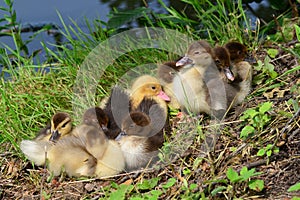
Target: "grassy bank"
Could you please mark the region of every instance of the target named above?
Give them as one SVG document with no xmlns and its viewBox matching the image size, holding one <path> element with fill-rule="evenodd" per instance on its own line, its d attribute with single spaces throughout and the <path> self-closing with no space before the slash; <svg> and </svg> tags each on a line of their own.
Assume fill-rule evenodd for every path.
<svg viewBox="0 0 300 200">
<path fill-rule="evenodd" d="M 62 176 L 54 178 L 40 167 L 33 166 L 24 156 L 19 148 L 20 140 L 34 138 L 39 129 L 44 127 L 54 113 L 58 111 L 64 111 L 74 115 L 73 110 L 74 87 L 81 66 L 85 59 L 97 45 L 116 35 L 121 29 L 113 22 L 125 13 L 116 12 L 106 26 L 111 28 L 99 28 L 103 23 L 96 20 L 88 23 L 90 27 L 90 33 L 83 33 L 78 26 L 63 26 L 61 32 L 68 42 L 59 45 L 53 50 L 43 45 L 47 60 L 39 64 L 34 63 L 35 53 L 26 50 L 26 42 L 20 38 L 21 33 L 14 29 L 17 24 L 11 2 L 7 1 L 8 5 L 7 11 L 11 22 L 8 28 L 13 29 L 9 36 L 14 38 L 16 49 L 1 49 L 3 72 L 10 74 L 8 79 L 2 74 L 0 85 L 1 96 L 0 107 L 2 119 L 0 123 L 0 195 L 3 199 L 30 198 L 52 199 L 56 198 L 77 199 L 126 199 L 208 199 L 287 198 L 299 196 L 299 190 L 288 192 L 289 187 L 300 181 L 299 156 L 300 143 L 299 130 L 300 68 L 299 64 L 300 52 L 300 28 L 293 24 L 299 24 L 299 18 L 282 20 L 276 34 L 265 36 L 260 35 L 261 28 L 258 23 L 255 29 L 250 28 L 241 4 L 225 4 L 218 0 L 215 5 L 206 0 L 203 5 L 196 1 L 191 4 L 195 12 L 195 19 L 191 19 L 168 7 L 169 15 L 158 15 L 146 9 L 134 11 L 134 19 L 139 20 L 143 25 L 175 30 L 194 39 L 207 39 L 212 45 L 225 43 L 231 40 L 236 40 L 247 44 L 251 55 L 258 61 L 254 65 L 253 90 L 244 102 L 228 113 L 221 136 L 218 141 L 215 151 L 206 157 L 199 156 L 205 132 L 209 127 L 210 119 L 206 115 L 196 119 L 194 128 L 195 136 L 190 146 L 186 147 L 186 151 L 171 163 L 157 170 L 153 169 L 120 175 L 103 179 L 75 179 Z M 138 50 L 122 55 L 106 68 L 104 74 L 97 81 L 94 103 L 98 106 L 104 97 L 108 96 L 111 86 L 120 81 L 129 70 L 148 63 L 156 63 L 176 59 L 178 55 L 168 52 L 152 48 Z M 176 117 L 170 116 L 174 123 L 174 135 L 184 133 L 189 128 L 187 123 L 182 125 L 176 124 Z M 171 140 L 165 143 L 163 149 L 165 153 L 173 145 Z M 204 23 L 199 26 L 199 20 Z"/>
</svg>

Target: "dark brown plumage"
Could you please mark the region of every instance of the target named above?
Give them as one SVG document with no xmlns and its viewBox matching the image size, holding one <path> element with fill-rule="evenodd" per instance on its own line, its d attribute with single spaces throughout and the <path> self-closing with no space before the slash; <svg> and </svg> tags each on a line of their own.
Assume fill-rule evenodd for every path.
<svg viewBox="0 0 300 200">
<path fill-rule="evenodd" d="M 98 128 L 101 128 L 104 132 L 108 131 L 109 118 L 108 117 L 104 111 L 99 107 L 93 107 L 86 110 L 83 116 L 82 123 L 89 125 L 92 125 Z"/>
<path fill-rule="evenodd" d="M 153 163 L 157 160 L 158 149 L 163 146 L 164 138 L 164 131 L 167 130 L 169 131 L 169 122 L 167 117 L 164 113 L 163 109 L 152 99 L 145 98 L 136 110 L 131 112 L 123 121 L 122 126 L 122 131 L 117 138 L 123 152 L 125 158 L 126 166 L 126 170 L 129 171 L 139 169 Z"/>
<path fill-rule="evenodd" d="M 108 123 L 107 127 L 108 129 L 105 133 L 109 139 L 114 139 L 118 136 L 121 131 L 121 128 L 122 120 L 128 115 L 132 108 L 131 107 L 131 101 L 129 95 L 119 87 L 115 87 L 111 90 L 111 94 L 103 110 L 106 115 L 107 115 L 108 119 Z"/>
<path fill-rule="evenodd" d="M 235 63 L 239 62 L 244 60 L 247 54 L 247 47 L 241 43 L 232 41 L 233 42 L 229 42 L 223 46 L 228 50 L 228 51 L 230 55 L 230 60 Z"/>
</svg>

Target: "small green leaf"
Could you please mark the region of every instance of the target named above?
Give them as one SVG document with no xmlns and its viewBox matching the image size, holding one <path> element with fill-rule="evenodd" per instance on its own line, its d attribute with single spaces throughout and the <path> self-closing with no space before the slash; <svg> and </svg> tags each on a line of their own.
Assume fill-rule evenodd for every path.
<svg viewBox="0 0 300 200">
<path fill-rule="evenodd" d="M 253 190 L 258 191 L 258 192 L 263 190 L 264 186 L 264 181 L 262 180 L 253 180 L 249 181 L 249 188 Z"/>
<path fill-rule="evenodd" d="M 297 183 L 291 186 L 290 187 L 288 190 L 288 192 L 299 191 L 300 189 L 300 182 Z"/>
<path fill-rule="evenodd" d="M 258 60 L 257 63 L 257 65 L 254 65 L 255 70 L 260 71 L 262 68 L 263 64 L 261 60 Z"/>
<path fill-rule="evenodd" d="M 214 196 L 218 193 L 227 189 L 227 187 L 223 186 L 221 186 L 216 188 L 211 192 L 212 197 L 213 196 Z"/>
<path fill-rule="evenodd" d="M 268 55 L 272 58 L 275 58 L 278 53 L 278 50 L 276 49 L 271 49 L 273 48 L 267 50 Z"/>
<path fill-rule="evenodd" d="M 189 188 L 191 189 L 189 190 L 193 190 L 198 187 L 198 185 L 194 183 L 192 183 Z"/>
<path fill-rule="evenodd" d="M 243 120 L 248 118 L 252 118 L 258 114 L 259 113 L 255 110 L 253 109 L 249 109 L 247 110 L 243 113 L 243 116 L 239 119 Z"/>
<path fill-rule="evenodd" d="M 125 196 L 127 192 L 128 191 L 132 190 L 134 186 L 132 185 L 127 185 L 121 184 L 123 185 L 119 185 L 116 191 L 112 192 L 110 196 L 110 200 L 118 200 L 125 199 Z"/>
<path fill-rule="evenodd" d="M 239 179 L 240 181 L 240 177 L 236 171 L 235 171 L 230 167 L 227 171 L 226 176 L 227 174 L 227 177 L 230 181 L 231 182 L 233 183 L 238 181 Z"/>
<path fill-rule="evenodd" d="M 151 190 L 150 192 L 152 195 L 152 197 L 149 197 L 149 200 L 157 200 L 159 197 L 163 192 L 160 190 Z"/>
<path fill-rule="evenodd" d="M 168 179 L 167 183 L 161 186 L 164 188 L 167 189 L 171 187 L 176 183 L 176 179 L 175 178 L 171 178 L 169 179 Z"/>
<path fill-rule="evenodd" d="M 268 150 L 272 149 L 273 147 L 273 145 L 272 144 L 268 144 L 265 149 Z"/>
<path fill-rule="evenodd" d="M 183 174 L 186 175 L 190 174 L 191 172 L 191 170 L 187 168 L 184 168 L 183 170 Z"/>
<path fill-rule="evenodd" d="M 293 196 L 291 200 L 300 200 L 300 197 L 295 197 L 297 196 L 294 197 Z"/>
<path fill-rule="evenodd" d="M 264 156 L 265 154 L 265 149 L 261 149 L 257 152 L 257 156 Z"/>
<path fill-rule="evenodd" d="M 259 112 L 263 114 L 271 109 L 273 104 L 271 103 L 273 102 L 266 102 L 262 104 L 261 104 L 259 108 Z"/>
<path fill-rule="evenodd" d="M 240 134 L 240 136 L 242 139 L 246 139 L 249 135 L 249 134 L 254 133 L 255 130 L 254 127 L 253 127 L 249 125 L 245 126 L 242 130 Z"/>
<path fill-rule="evenodd" d="M 246 166 L 242 167 L 242 168 L 240 172 L 240 176 L 241 174 L 242 176 L 248 172 L 248 168 Z"/>
<path fill-rule="evenodd" d="M 272 70 L 272 71 L 269 72 L 270 77 L 273 79 L 275 79 L 278 75 L 278 73 L 277 72 Z"/>
<path fill-rule="evenodd" d="M 266 154 L 269 158 L 272 154 L 272 150 L 268 150 L 266 153 Z"/>
<path fill-rule="evenodd" d="M 156 185 L 157 187 L 157 184 L 160 179 L 160 177 L 155 177 L 157 178 L 153 178 L 149 180 L 145 180 L 141 183 L 137 184 L 137 188 L 141 190 L 146 190 L 154 188 Z"/>
<path fill-rule="evenodd" d="M 250 178 L 261 174 L 261 172 L 255 172 L 255 168 L 245 171 L 242 172 L 242 170 L 240 173 L 243 181 L 248 181 Z"/>
</svg>

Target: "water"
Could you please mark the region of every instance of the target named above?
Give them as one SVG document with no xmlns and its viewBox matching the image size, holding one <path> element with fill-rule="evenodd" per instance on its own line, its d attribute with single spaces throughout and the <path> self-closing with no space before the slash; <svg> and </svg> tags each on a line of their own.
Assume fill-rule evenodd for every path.
<svg viewBox="0 0 300 200">
<path fill-rule="evenodd" d="M 95 19 L 99 19 L 106 22 L 108 21 L 108 16 L 111 9 L 114 8 L 125 10 L 130 10 L 144 5 L 143 0 L 90 0 L 86 1 L 76 0 L 28 0 L 24 1 L 20 0 L 14 2 L 14 10 L 16 10 L 18 22 L 26 26 L 26 24 L 37 25 L 53 23 L 62 28 L 62 24 L 57 13 L 58 12 L 62 16 L 64 23 L 68 25 L 72 24 L 70 18 L 74 20 L 83 31 L 88 32 L 85 22 L 85 18 L 91 21 Z M 271 9 L 270 0 L 255 1 L 245 0 L 251 11 L 256 13 L 260 17 L 264 17 L 267 22 L 273 14 L 277 12 Z M 34 50 L 42 49 L 41 42 L 45 42 L 50 48 L 55 48 L 49 44 L 55 44 L 56 42 L 53 35 L 43 32 L 36 37 L 28 46 L 31 54 Z M 151 8 L 157 13 L 167 13 L 158 2 L 157 0 L 145 0 L 150 8 Z M 185 6 L 180 0 L 164 0 L 167 6 L 172 7 L 178 10 L 182 10 Z M 15 50 L 12 38 L 7 36 L 5 37 L 0 37 L 0 47 L 4 47 L 5 44 Z M 27 33 L 21 33 L 24 40 L 28 39 L 33 34 L 31 31 Z M 6 7 L 5 3 L 1 0 L 0 1 L 0 7 Z M 256 18 L 250 12 L 248 12 L 251 18 Z M 4 11 L 0 10 L 0 15 L 4 15 Z M 191 15 L 194 13 L 186 13 Z M 264 16 L 261 15 L 263 12 Z"/>
</svg>

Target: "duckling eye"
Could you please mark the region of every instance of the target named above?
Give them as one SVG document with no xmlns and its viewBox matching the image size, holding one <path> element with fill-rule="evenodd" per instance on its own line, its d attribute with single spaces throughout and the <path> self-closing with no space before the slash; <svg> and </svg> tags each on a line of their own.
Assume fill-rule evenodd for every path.
<svg viewBox="0 0 300 200">
<path fill-rule="evenodd" d="M 128 127 L 130 128 L 134 128 L 135 126 L 136 125 L 132 124 Z"/>
<path fill-rule="evenodd" d="M 195 54 L 193 55 L 196 55 L 201 54 L 199 53 L 201 52 L 197 51 L 193 53 Z"/>
<path fill-rule="evenodd" d="M 216 59 L 215 62 L 217 65 L 220 65 L 221 63 L 219 59 Z"/>
<path fill-rule="evenodd" d="M 61 127 L 61 128 L 65 128 L 68 123 L 67 121 L 66 123 L 64 123 Z"/>
<path fill-rule="evenodd" d="M 157 88 L 155 86 L 151 86 L 151 89 L 154 90 Z"/>
</svg>

